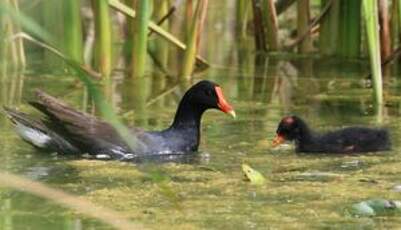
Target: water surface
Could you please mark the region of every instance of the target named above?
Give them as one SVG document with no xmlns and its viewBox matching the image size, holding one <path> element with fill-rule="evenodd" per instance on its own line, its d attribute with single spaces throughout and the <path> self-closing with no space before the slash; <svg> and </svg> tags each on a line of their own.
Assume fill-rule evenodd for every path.
<svg viewBox="0 0 401 230">
<path fill-rule="evenodd" d="M 395 77 L 389 76 L 386 80 L 387 104 L 381 117 L 375 113 L 372 104 L 371 93 L 364 78 L 366 74 L 366 63 L 360 62 L 343 63 L 316 58 L 293 59 L 288 57 L 277 57 L 263 58 L 254 64 L 251 54 L 247 61 L 252 64 L 243 66 L 244 61 L 234 57 L 228 67 L 214 66 L 193 80 L 208 79 L 220 83 L 227 98 L 234 106 L 239 117 L 235 120 L 218 111 L 209 111 L 205 113 L 202 124 L 202 138 L 199 153 L 187 163 L 136 163 L 89 160 L 76 157 L 47 154 L 34 149 L 16 136 L 10 123 L 4 116 L 0 117 L 1 169 L 31 178 L 121 212 L 123 216 L 151 228 L 166 229 L 252 229 L 281 228 L 291 229 L 308 228 L 328 228 L 351 229 L 362 227 L 368 229 L 401 227 L 400 217 L 392 216 L 369 218 L 357 218 L 350 215 L 346 209 L 354 203 L 369 198 L 401 199 L 401 194 L 391 189 L 401 183 L 401 161 L 399 156 L 400 120 L 399 85 Z M 390 129 L 394 146 L 392 151 L 363 155 L 344 156 L 327 154 L 319 155 L 295 154 L 292 146 L 273 149 L 269 146 L 280 118 L 288 114 L 296 114 L 306 119 L 312 127 L 324 131 L 351 125 L 385 126 Z M 135 84 L 118 76 L 124 76 L 124 72 L 117 72 L 112 84 L 101 87 L 125 123 L 153 130 L 159 130 L 169 125 L 186 86 L 178 85 L 159 74 L 151 74 Z M 111 229 L 99 221 L 90 219 L 45 200 L 28 194 L 7 189 L 0 189 L 0 225 L 2 229 Z M 80 110 L 93 111 L 85 89 L 68 74 L 44 70 L 38 65 L 32 65 L 25 73 L 2 76 L 0 102 L 27 111 L 33 111 L 25 103 L 33 94 L 34 88 L 44 88 L 49 93 L 62 98 Z M 241 163 L 247 163 L 265 175 L 268 182 L 263 186 L 253 186 L 246 182 L 241 171 Z"/>
</svg>

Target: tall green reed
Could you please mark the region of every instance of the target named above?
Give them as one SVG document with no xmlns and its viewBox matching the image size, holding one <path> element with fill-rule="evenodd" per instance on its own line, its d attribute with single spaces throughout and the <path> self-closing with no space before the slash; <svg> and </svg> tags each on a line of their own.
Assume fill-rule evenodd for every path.
<svg viewBox="0 0 401 230">
<path fill-rule="evenodd" d="M 339 28 L 340 0 L 334 0 L 326 16 L 322 20 L 320 25 L 319 42 L 319 50 L 321 54 L 326 55 L 333 55 L 337 54 L 338 50 L 339 42 L 338 44 Z M 331 0 L 322 0 L 321 7 L 322 5 L 322 10 Z"/>
<path fill-rule="evenodd" d="M 375 104 L 380 107 L 383 103 L 382 74 L 381 64 L 380 45 L 379 31 L 378 12 L 377 1 L 368 1 L 364 0 L 362 3 L 364 18 L 366 27 L 368 47 L 370 60 L 372 76 L 374 93 Z"/>
<path fill-rule="evenodd" d="M 91 0 L 93 12 L 94 12 L 95 30 L 95 66 L 97 70 L 101 73 L 103 77 L 109 77 L 112 70 L 112 43 L 111 26 L 108 2 L 107 0 Z"/>
<path fill-rule="evenodd" d="M 383 60 L 389 57 L 391 53 L 391 47 L 390 28 L 388 12 L 388 4 L 387 0 L 379 0 L 378 3 L 379 16 L 380 34 L 380 41 L 381 45 L 380 46 L 381 52 L 381 56 Z"/>
<path fill-rule="evenodd" d="M 202 11 L 206 10 L 207 4 L 207 0 L 198 0 L 193 17 L 191 21 L 191 26 L 189 32 L 190 33 L 186 35 L 186 43 L 187 49 L 186 49 L 184 54 L 183 63 L 180 75 L 181 78 L 185 79 L 189 79 L 194 69 L 197 50 L 196 43 L 197 43 L 196 39 L 199 33 L 201 33 L 200 28 Z"/>
<path fill-rule="evenodd" d="M 300 35 L 306 33 L 308 33 L 308 29 L 310 17 L 310 4 L 309 0 L 298 0 L 297 3 L 297 34 Z M 312 40 L 310 34 L 308 34 L 300 43 L 298 47 L 298 52 L 301 53 L 306 53 L 311 52 L 313 47 L 312 44 Z"/>
<path fill-rule="evenodd" d="M 173 35 L 159 26 L 157 24 L 150 20 L 148 26 L 149 24 L 149 29 L 153 32 L 157 34 L 181 50 L 185 51 L 187 49 L 186 45 Z M 117 0 L 109 0 L 109 6 L 113 8 L 129 17 L 134 18 L 135 18 L 136 14 L 135 10 L 134 10 Z M 197 54 L 196 58 L 196 62 L 197 66 L 205 67 L 209 66 L 208 62 L 203 58 Z"/>
<path fill-rule="evenodd" d="M 12 50 L 12 55 L 15 56 L 15 63 L 17 68 L 25 68 L 26 64 L 26 59 L 25 55 L 24 44 L 22 39 L 16 39 L 12 42 L 11 46 Z M 20 28 L 19 23 L 14 23 L 10 22 L 9 27 L 11 33 L 14 34 L 21 32 Z M 20 10 L 19 9 L 19 5 L 18 0 L 9 0 L 9 2 L 16 12 L 18 14 Z"/>
<path fill-rule="evenodd" d="M 168 64 L 168 53 L 169 49 L 167 42 L 163 40 L 159 37 L 158 37 L 153 40 L 153 45 L 155 52 L 155 57 L 162 67 L 166 68 Z M 155 21 L 159 21 L 169 13 L 169 4 L 168 0 L 154 0 L 155 5 L 159 7 L 154 7 L 153 18 Z M 169 24 L 168 20 L 162 24 L 160 27 L 166 30 L 169 26 Z"/>
<path fill-rule="evenodd" d="M 340 21 L 339 34 L 339 38 L 338 42 L 339 46 L 338 53 L 340 56 L 345 57 L 355 58 L 360 56 L 361 42 L 361 1 L 340 0 L 340 15 L 339 19 Z"/>
<path fill-rule="evenodd" d="M 394 0 L 393 3 L 394 4 L 398 5 L 397 6 L 397 14 L 398 18 L 397 19 L 400 26 L 401 28 L 401 0 Z"/>
<path fill-rule="evenodd" d="M 247 23 L 248 21 L 249 15 L 250 9 L 249 11 L 250 6 L 250 2 L 247 0 L 237 0 L 236 7 L 236 35 L 237 39 L 245 38 L 246 36 Z"/>
<path fill-rule="evenodd" d="M 132 57 L 132 77 L 140 77 L 144 75 L 147 55 L 148 26 L 150 14 L 150 5 L 149 0 L 137 0 L 136 5 L 137 3 L 137 14 L 134 20 L 133 48 Z"/>
<path fill-rule="evenodd" d="M 276 51 L 279 49 L 278 28 L 278 22 L 276 10 L 275 5 L 273 0 L 264 0 L 263 3 L 263 11 L 264 21 L 266 25 L 267 33 L 267 45 L 269 50 Z"/>
<path fill-rule="evenodd" d="M 400 33 L 399 15 L 398 17 L 399 9 L 399 1 L 397 0 L 395 1 L 393 1 L 393 3 L 391 6 L 390 26 L 391 48 L 397 48 L 399 39 L 398 36 L 399 32 Z"/>
<path fill-rule="evenodd" d="M 259 51 L 265 51 L 266 49 L 266 42 L 264 25 L 263 20 L 263 15 L 262 11 L 261 0 L 252 0 L 253 19 L 254 29 L 255 48 Z"/>
<path fill-rule="evenodd" d="M 82 32 L 82 21 L 80 11 L 81 5 L 79 0 L 69 1 L 71 0 L 63 0 L 64 18 L 64 53 L 71 57 L 74 60 L 80 63 L 83 63 L 83 46 L 82 41 L 83 37 Z"/>
</svg>

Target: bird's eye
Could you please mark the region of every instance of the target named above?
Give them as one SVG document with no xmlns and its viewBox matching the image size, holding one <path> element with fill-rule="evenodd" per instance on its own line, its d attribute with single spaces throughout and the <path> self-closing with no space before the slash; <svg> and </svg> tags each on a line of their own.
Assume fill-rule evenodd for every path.
<svg viewBox="0 0 401 230">
<path fill-rule="evenodd" d="M 207 96 L 212 96 L 213 93 L 212 90 L 206 90 L 205 93 Z"/>
</svg>

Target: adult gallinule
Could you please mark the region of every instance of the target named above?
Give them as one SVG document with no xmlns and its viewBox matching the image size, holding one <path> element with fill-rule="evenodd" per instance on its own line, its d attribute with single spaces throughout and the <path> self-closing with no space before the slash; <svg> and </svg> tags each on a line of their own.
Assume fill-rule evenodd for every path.
<svg viewBox="0 0 401 230">
<path fill-rule="evenodd" d="M 210 108 L 218 109 L 235 117 L 235 112 L 225 99 L 221 88 L 213 82 L 204 80 L 192 86 L 185 94 L 179 104 L 174 120 L 169 128 L 162 131 L 144 131 L 138 128 L 129 129 L 138 141 L 132 150 L 110 124 L 91 115 L 77 111 L 59 100 L 39 90 L 36 93 L 37 100 L 28 102 L 46 116 L 40 120 L 31 118 L 29 115 L 4 107 L 5 112 L 14 124 L 18 134 L 26 141 L 39 149 L 68 154 L 79 154 L 88 153 L 92 155 L 105 155 L 115 159 L 125 159 L 137 156 L 176 154 L 182 154 L 197 151 L 200 138 L 200 127 L 201 117 L 204 111 Z"/>
<path fill-rule="evenodd" d="M 296 116 L 289 116 L 283 118 L 279 124 L 276 132 L 276 136 L 273 142 L 273 146 L 277 146 L 287 140 L 290 141 L 295 141 L 296 148 L 296 152 L 315 153 L 347 153 L 368 152 L 388 150 L 391 148 L 390 138 L 387 130 L 383 129 L 362 127 L 350 127 L 322 134 L 318 134 L 310 130 L 305 122 L 300 118 Z"/>
</svg>

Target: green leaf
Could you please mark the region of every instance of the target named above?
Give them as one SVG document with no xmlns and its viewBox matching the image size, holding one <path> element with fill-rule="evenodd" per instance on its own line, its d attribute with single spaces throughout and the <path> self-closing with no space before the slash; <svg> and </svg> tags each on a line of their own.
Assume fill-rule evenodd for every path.
<svg viewBox="0 0 401 230">
<path fill-rule="evenodd" d="M 401 201 L 381 199 L 380 198 L 378 199 L 372 199 L 364 201 L 361 202 L 353 205 L 352 208 L 352 212 L 354 215 L 361 216 L 368 216 L 383 215 L 390 214 L 401 213 Z"/>
<path fill-rule="evenodd" d="M 265 184 L 266 180 L 264 176 L 259 172 L 255 170 L 248 165 L 246 164 L 242 164 L 242 170 L 247 180 L 249 180 L 251 184 L 257 185 L 261 185 Z"/>
</svg>

